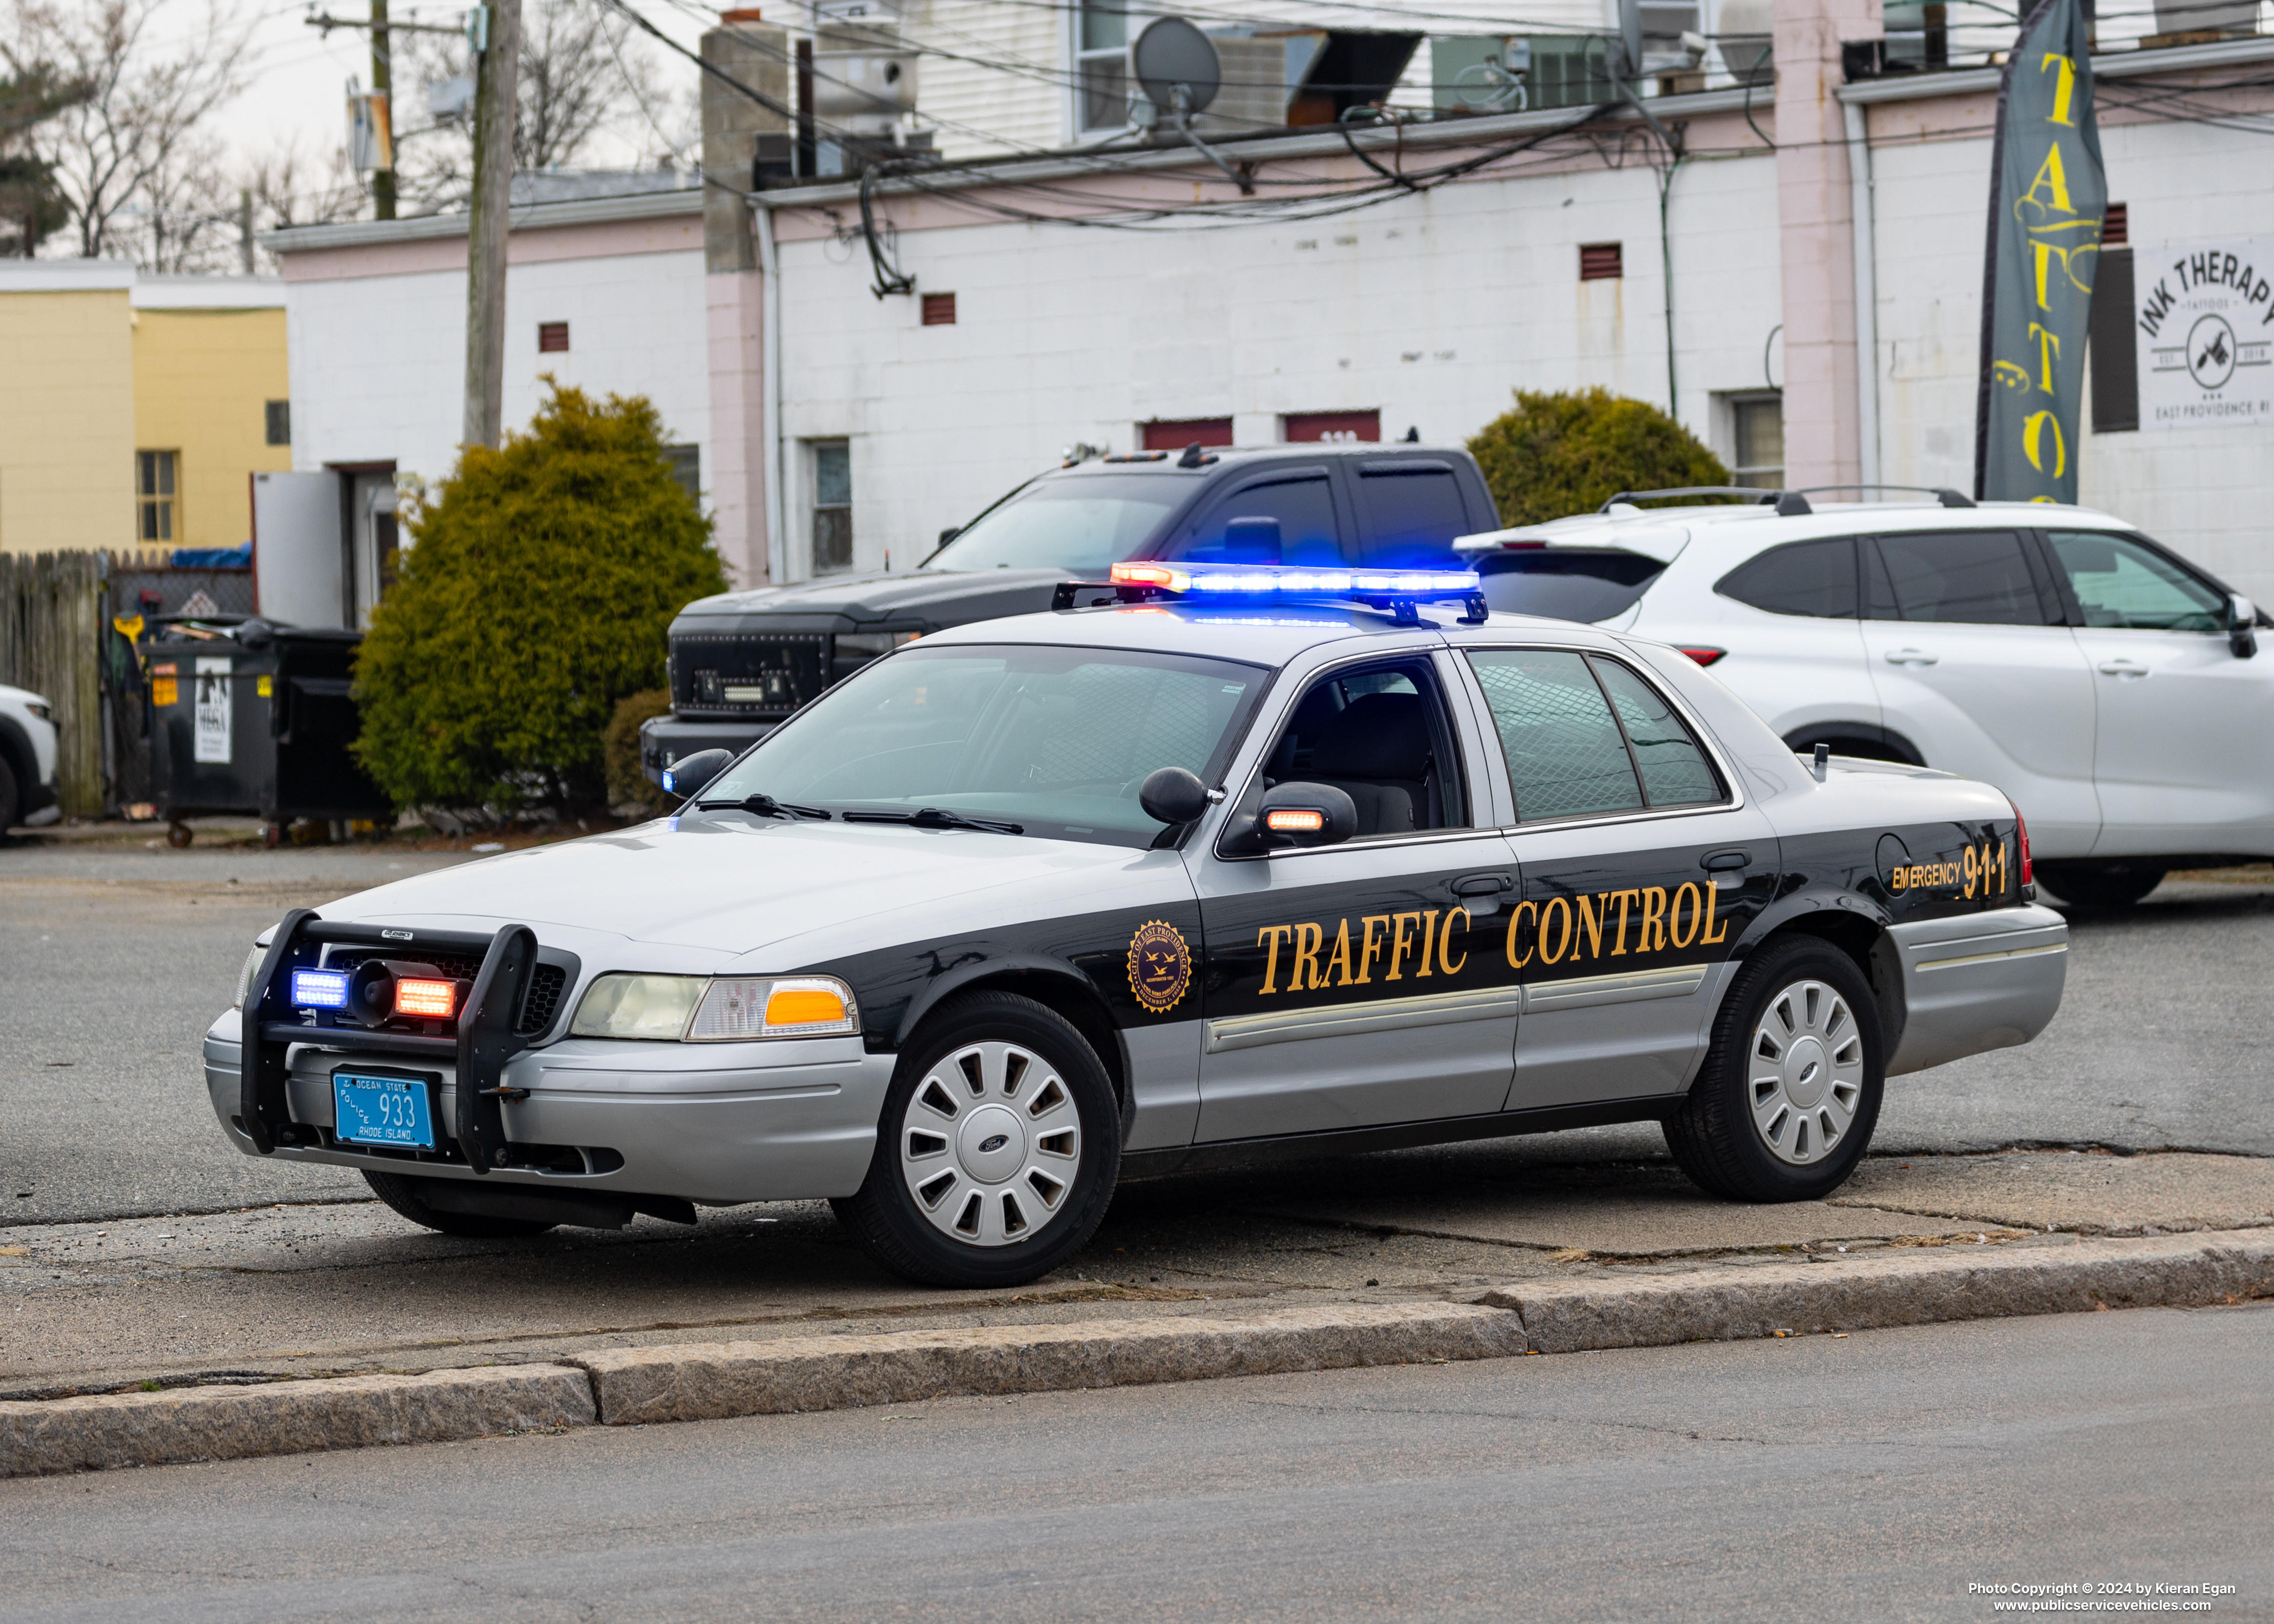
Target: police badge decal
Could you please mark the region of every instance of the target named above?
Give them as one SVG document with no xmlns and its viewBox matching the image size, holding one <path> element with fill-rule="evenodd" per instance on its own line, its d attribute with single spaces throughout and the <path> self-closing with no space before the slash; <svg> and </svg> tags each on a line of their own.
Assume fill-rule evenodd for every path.
<svg viewBox="0 0 2274 1624">
<path fill-rule="evenodd" d="M 1168 1011 L 1180 1001 L 1190 985 L 1191 960 L 1188 946 L 1178 930 L 1164 921 L 1148 921 L 1142 924 L 1132 938 L 1127 955 L 1127 975 L 1134 997 L 1147 1011 L 1156 1013 Z"/>
</svg>

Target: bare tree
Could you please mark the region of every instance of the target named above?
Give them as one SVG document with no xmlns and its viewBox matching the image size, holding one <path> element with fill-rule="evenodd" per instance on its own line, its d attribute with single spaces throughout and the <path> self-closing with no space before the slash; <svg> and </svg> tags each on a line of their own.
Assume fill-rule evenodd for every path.
<svg viewBox="0 0 2274 1624">
<path fill-rule="evenodd" d="M 211 171 L 192 160 L 192 147 L 207 118 L 242 87 L 251 25 L 242 19 L 236 0 L 207 0 L 186 35 L 156 36 L 155 26 L 187 19 L 189 0 L 14 0 L 7 19 L 11 60 L 50 62 L 58 72 L 89 87 L 89 96 L 34 130 L 31 139 L 66 207 L 80 254 L 91 258 L 129 248 L 147 256 L 153 222 L 179 222 Z M 141 230 L 129 235 L 121 228 L 136 205 Z"/>
</svg>

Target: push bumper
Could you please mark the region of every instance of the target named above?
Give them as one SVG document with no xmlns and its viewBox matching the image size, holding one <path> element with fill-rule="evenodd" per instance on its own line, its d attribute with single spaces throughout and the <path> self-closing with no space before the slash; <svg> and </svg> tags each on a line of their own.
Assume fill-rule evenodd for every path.
<svg viewBox="0 0 2274 1624">
<path fill-rule="evenodd" d="M 738 755 L 779 726 L 776 720 L 742 720 L 724 722 L 695 722 L 668 716 L 651 718 L 642 725 L 640 738 L 641 767 L 645 776 L 660 786 L 664 771 L 686 756 L 714 748 L 726 748 Z"/>
<path fill-rule="evenodd" d="M 1907 1012 L 1901 1036 L 1887 1068 L 1888 1075 L 1913 1071 L 1989 1050 L 2026 1043 L 2044 1029 L 2059 1009 L 2065 984 L 2068 932 L 2065 918 L 2048 907 L 2030 906 L 1894 927 L 1889 930 L 1901 957 Z"/>
<path fill-rule="evenodd" d="M 477 1176 L 449 1137 L 456 1115 L 456 1065 L 294 1044 L 287 1060 L 286 1100 L 303 1143 L 275 1147 L 275 1158 L 425 1177 L 674 1197 L 707 1205 L 851 1196 L 865 1179 L 895 1056 L 867 1054 L 859 1037 L 691 1045 L 572 1039 L 517 1055 L 502 1067 L 502 1083 L 526 1096 L 501 1102 L 508 1142 L 534 1165 L 505 1163 Z M 340 1068 L 438 1077 L 437 1150 L 433 1154 L 360 1149 L 335 1141 L 332 1072 Z M 204 1040 L 205 1074 L 214 1111 L 229 1139 L 246 1154 L 260 1154 L 242 1121 L 240 1020 L 233 1011 L 216 1020 Z"/>
</svg>

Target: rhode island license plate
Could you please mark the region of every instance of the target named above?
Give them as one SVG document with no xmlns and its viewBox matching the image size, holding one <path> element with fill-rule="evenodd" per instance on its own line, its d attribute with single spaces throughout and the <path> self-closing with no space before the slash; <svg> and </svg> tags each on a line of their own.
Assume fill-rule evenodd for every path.
<svg viewBox="0 0 2274 1624">
<path fill-rule="evenodd" d="M 435 1142 L 428 1084 L 425 1079 L 335 1071 L 335 1136 L 339 1142 L 407 1148 L 433 1149 Z"/>
</svg>

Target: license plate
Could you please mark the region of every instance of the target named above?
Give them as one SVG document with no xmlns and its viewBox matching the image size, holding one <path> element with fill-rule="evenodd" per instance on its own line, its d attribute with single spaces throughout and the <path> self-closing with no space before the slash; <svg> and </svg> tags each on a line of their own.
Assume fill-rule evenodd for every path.
<svg viewBox="0 0 2274 1624">
<path fill-rule="evenodd" d="M 433 1149 L 435 1141 L 428 1083 L 425 1079 L 337 1072 L 333 1075 L 335 1109 L 335 1136 L 339 1142 L 407 1148 Z"/>
</svg>

